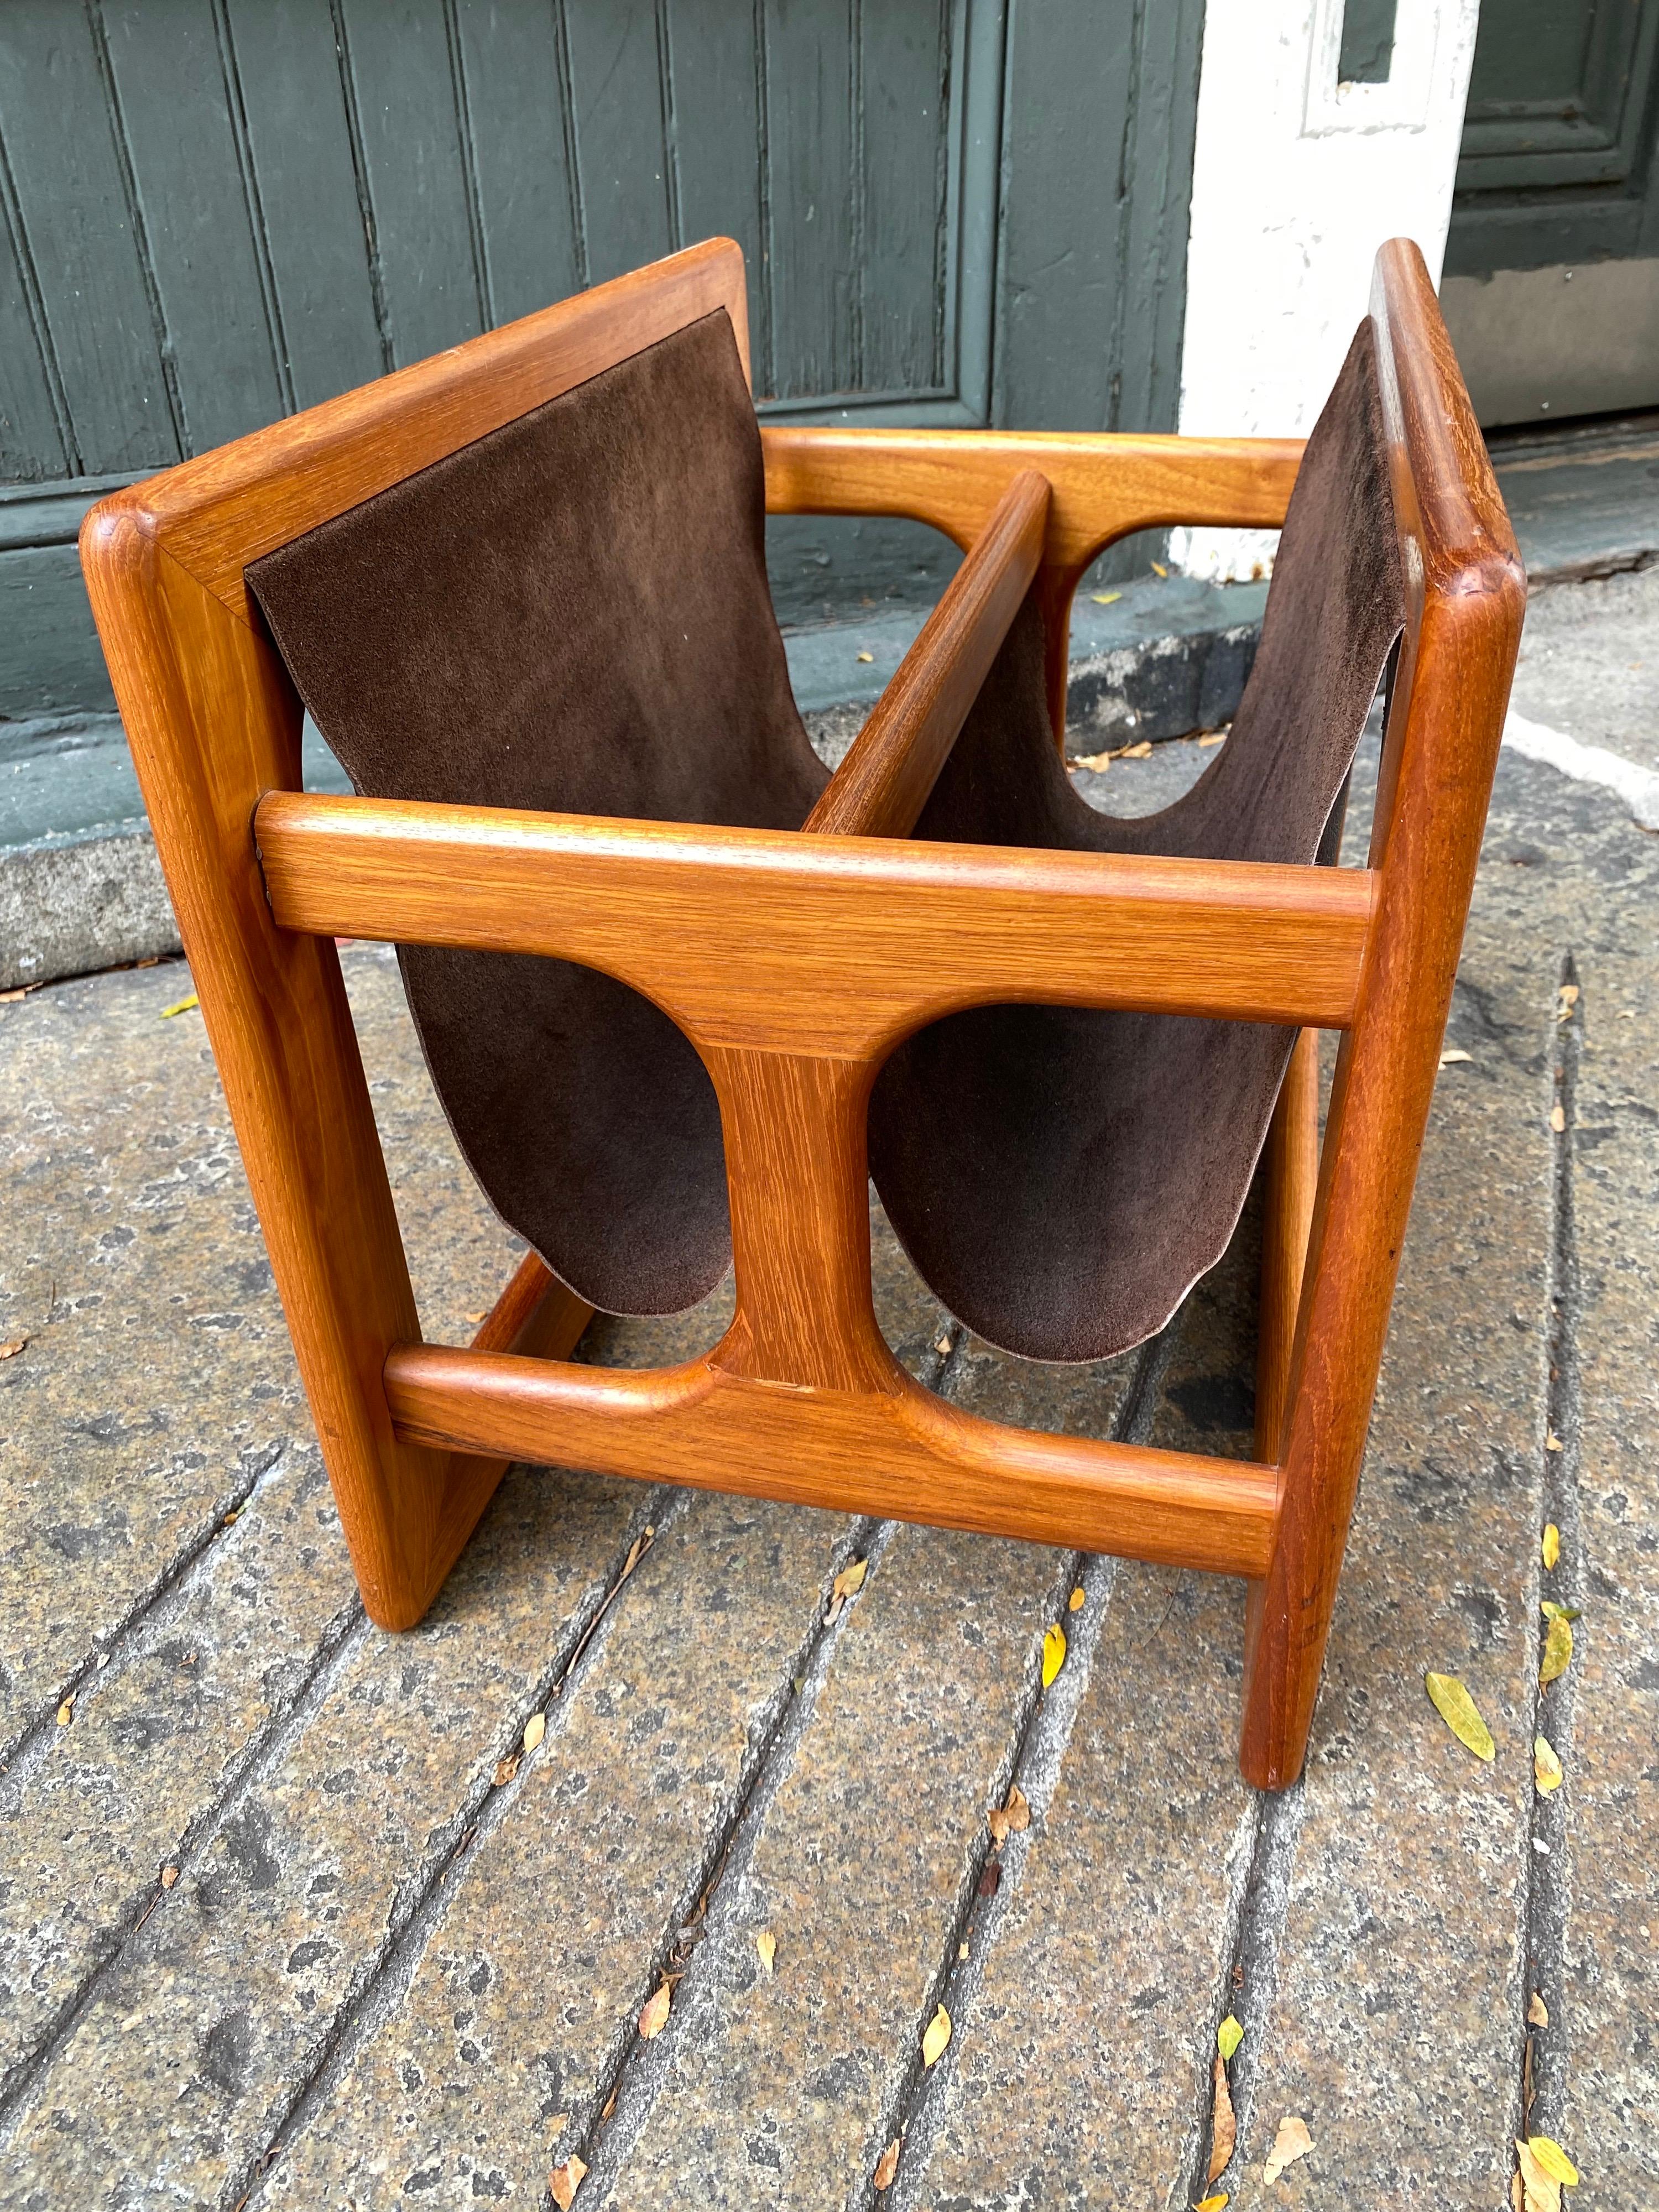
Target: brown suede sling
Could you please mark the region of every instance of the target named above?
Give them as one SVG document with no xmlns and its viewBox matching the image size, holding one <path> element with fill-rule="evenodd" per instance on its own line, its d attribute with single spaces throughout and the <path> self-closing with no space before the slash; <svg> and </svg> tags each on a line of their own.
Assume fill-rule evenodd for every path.
<svg viewBox="0 0 1659 2212">
<path fill-rule="evenodd" d="M 765 577 L 763 481 L 758 434 L 728 319 L 719 312 L 249 566 L 246 578 L 305 703 L 360 792 L 380 796 L 769 828 L 798 829 L 826 781 L 796 712 Z M 872 1171 L 888 1213 L 923 1276 L 953 1313 L 988 1340 L 1037 1358 L 1103 1358 L 1156 1330 L 1225 1248 L 1243 1202 L 1293 1036 L 1261 1025 L 1027 1006 L 996 1006 L 948 1018 L 901 1046 L 878 1079 L 869 1124 Z M 1282 539 L 1256 663 L 1230 739 L 1194 789 L 1158 817 L 1121 822 L 1095 813 L 1070 786 L 1046 720 L 1041 618 L 1032 600 L 1018 615 L 915 834 L 965 842 L 1311 863 L 1318 855 L 1403 611 L 1370 327 L 1363 325 L 1310 445 Z M 611 978 L 556 960 L 409 945 L 398 949 L 410 1001 L 439 1093 L 465 1155 L 497 1210 L 585 1299 L 610 1312 L 680 1310 L 715 1285 L 731 1257 L 723 1157 L 714 1090 L 691 1046 L 660 1011 Z"/>
</svg>

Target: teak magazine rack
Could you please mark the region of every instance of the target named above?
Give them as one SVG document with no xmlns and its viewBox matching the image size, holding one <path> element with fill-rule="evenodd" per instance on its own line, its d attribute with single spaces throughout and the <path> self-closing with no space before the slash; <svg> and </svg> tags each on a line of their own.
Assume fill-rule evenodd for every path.
<svg viewBox="0 0 1659 2212">
<path fill-rule="evenodd" d="M 748 363 L 742 255 L 715 240 L 471 342 L 112 496 L 88 517 L 81 548 L 93 605 L 366 1607 L 386 1628 L 410 1626 L 427 1610 L 510 1459 L 566 1464 L 1099 1551 L 1249 1579 L 1241 1767 L 1259 1787 L 1291 1781 L 1303 1760 L 1518 641 L 1525 583 L 1421 256 L 1398 240 L 1379 255 L 1371 307 L 1408 603 L 1364 869 L 1214 863 L 908 842 L 906 837 L 1032 578 L 1048 615 L 1048 701 L 1063 740 L 1068 605 L 1097 552 L 1127 532 L 1175 524 L 1279 526 L 1302 451 L 1291 441 L 784 427 L 763 429 L 768 510 L 916 517 L 953 538 L 968 558 L 801 833 L 787 834 L 308 795 L 301 789 L 301 703 L 243 584 L 246 564 L 722 306 Z M 864 1115 L 875 1072 L 899 1039 L 946 1012 L 1019 999 L 1303 1026 L 1269 1136 L 1255 1460 L 1243 1462 L 1017 1430 L 960 1411 L 914 1382 L 883 1340 L 872 1312 Z M 736 1318 L 716 1348 L 682 1366 L 641 1373 L 570 1363 L 590 1310 L 529 1257 L 467 1349 L 424 1344 L 337 957 L 335 935 L 554 955 L 607 971 L 659 1005 L 691 1039 L 715 1084 L 725 1136 L 736 1276 Z M 1314 1031 L 1344 1033 L 1322 1149 Z"/>
</svg>

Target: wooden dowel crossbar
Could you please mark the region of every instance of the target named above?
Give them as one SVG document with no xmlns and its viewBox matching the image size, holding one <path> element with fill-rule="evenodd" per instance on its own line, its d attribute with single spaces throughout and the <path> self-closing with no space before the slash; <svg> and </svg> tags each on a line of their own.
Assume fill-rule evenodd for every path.
<svg viewBox="0 0 1659 2212">
<path fill-rule="evenodd" d="M 413 1344 L 393 1348 L 384 1369 L 387 1400 L 396 1430 L 404 1441 L 778 1499 L 1258 1578 L 1267 1571 L 1277 1516 L 1277 1471 L 1265 1466 L 1012 1429 L 961 1411 L 903 1378 L 892 1392 L 786 1389 L 729 1373 L 710 1358 L 640 1373 Z"/>
<path fill-rule="evenodd" d="M 1013 1000 L 1345 1028 L 1356 1000 L 1375 888 L 1370 872 L 830 837 L 273 792 L 257 808 L 256 834 L 272 915 L 285 931 L 532 953 L 567 958 L 611 973 L 664 1007 L 696 1042 L 857 1058 L 881 1053 L 916 1026 L 964 1006 Z"/>
<path fill-rule="evenodd" d="M 1028 470 L 1014 478 L 804 825 L 807 833 L 895 836 L 907 836 L 921 814 L 1036 570 L 1050 501 L 1049 486 L 1040 474 Z"/>
</svg>

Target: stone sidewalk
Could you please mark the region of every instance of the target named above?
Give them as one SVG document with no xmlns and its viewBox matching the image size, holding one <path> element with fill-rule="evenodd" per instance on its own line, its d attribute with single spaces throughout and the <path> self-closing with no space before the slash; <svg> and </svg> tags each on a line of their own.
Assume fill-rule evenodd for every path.
<svg viewBox="0 0 1659 2212">
<path fill-rule="evenodd" d="M 1217 2024 L 1243 2024 L 1231 2073 L 1240 2150 L 1216 2185 L 1239 2207 L 1508 2207 L 1517 2132 L 1558 2137 L 1582 2171 L 1575 2212 L 1659 2205 L 1659 1021 L 1654 920 L 1659 849 L 1610 796 L 1505 756 L 1437 1094 L 1305 1784 L 1270 1801 L 1244 1789 L 1234 1763 L 1243 1593 L 1227 1581 L 558 1472 L 513 1471 L 428 1622 L 397 1638 L 368 1626 L 356 1600 L 207 1045 L 179 963 L 54 986 L 0 1008 L 0 1340 L 27 1340 L 0 1374 L 0 2207 L 549 2205 L 553 2170 L 584 2164 L 580 2207 L 1178 2208 L 1206 2195 Z M 1093 1370 L 1030 1367 L 988 1351 L 944 1317 L 877 1223 L 882 1325 L 914 1372 L 959 1402 L 1034 1425 L 1240 1455 L 1249 1448 L 1254 1212 L 1230 1256 L 1153 1346 Z M 495 1295 L 514 1250 L 459 1167 L 413 1046 L 390 954 L 355 946 L 345 963 L 428 1334 L 455 1341 Z M 1620 629 L 1659 610 L 1644 578 L 1546 594 L 1516 704 L 1589 741 L 1631 727 Z M 714 1340 L 720 1301 L 675 1323 L 595 1323 L 583 1357 L 648 1364 Z M 1099 803 L 1142 810 L 1213 757 L 1178 744 L 1090 781 Z M 1463 1677 L 1498 1741 L 1489 1766 L 1460 1747 L 1424 1695 L 1426 1668 Z M 1571 1668 L 1540 1698 L 1540 1597 L 1581 1607 Z M 1286 2115 L 1305 2121 L 1314 2148 L 1269 2185 L 1265 2154 Z M 1562 1757 L 1565 1787 L 1537 1796 L 1530 1744 L 1541 1729 Z M 998 1843 L 987 1820 L 1018 1784 L 1031 1818 Z M 1067 1656 L 1044 1692 L 1043 1632 L 1061 1622 Z M 942 2002 L 952 2038 L 928 2068 L 921 2036 Z M 668 2022 L 647 2040 L 635 2022 L 666 1979 Z M 837 1607 L 831 1584 L 856 1559 L 865 1582 Z M 1546 1522 L 1561 1528 L 1559 1565 L 1540 1567 Z"/>
</svg>

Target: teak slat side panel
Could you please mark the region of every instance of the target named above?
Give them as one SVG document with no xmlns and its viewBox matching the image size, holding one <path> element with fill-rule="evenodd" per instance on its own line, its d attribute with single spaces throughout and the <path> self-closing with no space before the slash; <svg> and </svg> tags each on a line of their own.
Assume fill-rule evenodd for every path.
<svg viewBox="0 0 1659 2212">
<path fill-rule="evenodd" d="M 1379 860 L 1377 914 L 1352 1030 L 1340 1051 L 1328 1121 L 1292 1370 L 1282 1469 L 1283 1505 L 1273 1562 L 1250 1606 L 1241 1768 L 1255 1786 L 1278 1789 L 1296 1778 L 1304 1759 L 1474 875 L 1525 605 L 1525 578 L 1420 253 L 1398 240 L 1381 253 L 1373 303 L 1396 507 L 1410 596 L 1407 635 L 1391 704 L 1371 851 Z"/>
<path fill-rule="evenodd" d="M 921 814 L 1027 590 L 1040 558 L 1049 504 L 1049 488 L 1040 474 L 1029 471 L 1016 476 L 803 826 L 809 835 L 907 836 Z"/>
<path fill-rule="evenodd" d="M 1255 1577 L 1265 1572 L 1275 1512 L 1275 1473 L 1256 1466 L 1006 1428 L 945 1405 L 911 1382 L 896 1395 L 776 1388 L 722 1373 L 709 1359 L 639 1375 L 413 1346 L 395 1350 L 386 1363 L 386 1389 L 400 1434 L 430 1443 L 477 1449 L 543 1464 L 574 1464 L 637 1479 L 662 1480 Z"/>
<path fill-rule="evenodd" d="M 587 291 L 289 418 L 117 495 L 112 503 L 139 517 L 178 562 L 245 623 L 255 621 L 242 579 L 246 565 L 722 306 L 731 315 L 746 376 L 749 366 L 745 284 L 741 249 L 731 240 L 714 239 Z"/>
<path fill-rule="evenodd" d="M 185 945 L 366 1606 L 386 1626 L 408 1626 L 423 1612 L 494 1486 L 490 1466 L 410 1445 L 394 1437 L 380 1381 L 386 1350 L 416 1332 L 415 1303 L 334 945 L 279 931 L 266 901 L 249 833 L 253 800 L 271 782 L 299 780 L 299 709 L 273 654 L 131 520 L 105 507 L 91 517 L 82 538 L 88 585 Z"/>
<path fill-rule="evenodd" d="M 823 428 L 769 425 L 762 427 L 769 512 L 898 515 L 927 523 L 969 550 L 1017 474 L 1037 470 L 1053 488 L 1043 563 L 1079 574 L 1107 544 L 1137 530 L 1175 524 L 1277 527 L 1281 525 L 1304 449 L 1302 440 L 1203 439 L 1158 434 Z"/>
<path fill-rule="evenodd" d="M 660 1004 L 700 1046 L 748 1045 L 850 1059 L 880 1054 L 914 1027 L 963 1006 L 1015 999 L 1345 1028 L 1354 1004 L 1373 896 L 1366 872 L 1023 850 L 646 823 L 274 792 L 260 804 L 255 828 L 275 918 L 287 930 L 555 955 L 610 972 Z"/>
</svg>

